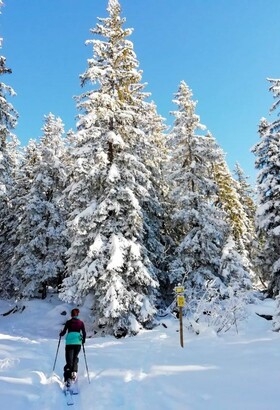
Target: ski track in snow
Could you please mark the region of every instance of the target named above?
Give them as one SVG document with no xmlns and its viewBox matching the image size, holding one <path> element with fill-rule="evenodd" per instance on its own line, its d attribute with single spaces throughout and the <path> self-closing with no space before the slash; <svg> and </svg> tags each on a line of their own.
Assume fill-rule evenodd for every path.
<svg viewBox="0 0 280 410">
<path fill-rule="evenodd" d="M 199 336 L 185 333 L 185 346 L 182 350 L 179 344 L 178 321 L 171 319 L 163 320 L 167 327 L 160 326 L 150 331 L 143 331 L 136 337 L 126 338 L 117 340 L 111 337 L 87 339 L 86 350 L 91 383 L 88 383 L 82 351 L 80 355 L 79 374 L 79 386 L 81 394 L 73 396 L 75 406 L 67 406 L 63 392 L 62 371 L 64 364 L 64 343 L 61 344 L 54 374 L 52 370 L 58 341 L 56 337 L 65 319 L 58 314 L 65 308 L 61 303 L 51 307 L 47 302 L 31 301 L 24 312 L 5 317 L 0 317 L 0 376 L 1 408 L 12 410 L 58 410 L 62 409 L 91 410 L 218 410 L 279 410 L 278 388 L 280 377 L 280 335 L 271 331 L 271 322 L 265 320 L 252 313 L 247 321 L 239 325 L 239 334 L 234 329 L 221 336 L 217 336 L 209 330 Z M 0 313 L 6 310 L 0 301 Z M 50 330 L 50 319 L 55 323 Z M 268 304 L 264 304 L 264 310 L 268 308 Z"/>
</svg>

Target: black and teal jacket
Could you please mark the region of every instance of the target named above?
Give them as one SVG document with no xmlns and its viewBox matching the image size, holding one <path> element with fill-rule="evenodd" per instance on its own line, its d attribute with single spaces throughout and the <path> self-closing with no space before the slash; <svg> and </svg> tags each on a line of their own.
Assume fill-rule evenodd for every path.
<svg viewBox="0 0 280 410">
<path fill-rule="evenodd" d="M 60 336 L 63 336 L 68 332 L 66 336 L 66 345 L 80 345 L 84 343 L 85 343 L 86 338 L 86 334 L 85 327 L 83 321 L 80 320 L 79 317 L 74 317 L 69 320 L 66 323 L 63 330 L 61 331 Z"/>
</svg>

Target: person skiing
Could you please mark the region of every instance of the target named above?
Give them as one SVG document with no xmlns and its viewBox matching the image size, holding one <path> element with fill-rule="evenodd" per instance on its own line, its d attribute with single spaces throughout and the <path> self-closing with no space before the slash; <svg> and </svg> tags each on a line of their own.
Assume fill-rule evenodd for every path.
<svg viewBox="0 0 280 410">
<path fill-rule="evenodd" d="M 79 309 L 76 308 L 71 311 L 71 319 L 66 322 L 64 327 L 58 336 L 63 337 L 67 333 L 66 337 L 65 354 L 66 364 L 64 367 L 64 380 L 67 385 L 70 385 L 71 381 L 76 379 L 77 375 L 79 358 L 78 357 L 81 349 L 81 345 L 85 343 L 86 338 L 86 334 L 84 322 L 79 319 Z"/>
</svg>

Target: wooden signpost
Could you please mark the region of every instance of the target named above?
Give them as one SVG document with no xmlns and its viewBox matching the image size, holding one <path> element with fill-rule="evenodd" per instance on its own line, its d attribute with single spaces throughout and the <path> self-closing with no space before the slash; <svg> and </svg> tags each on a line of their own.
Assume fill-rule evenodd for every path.
<svg viewBox="0 0 280 410">
<path fill-rule="evenodd" d="M 179 309 L 179 313 L 180 331 L 180 343 L 181 347 L 184 347 L 183 332 L 183 308 L 185 304 L 184 291 L 184 287 L 182 286 L 178 286 L 174 288 L 177 296 L 177 306 Z"/>
</svg>

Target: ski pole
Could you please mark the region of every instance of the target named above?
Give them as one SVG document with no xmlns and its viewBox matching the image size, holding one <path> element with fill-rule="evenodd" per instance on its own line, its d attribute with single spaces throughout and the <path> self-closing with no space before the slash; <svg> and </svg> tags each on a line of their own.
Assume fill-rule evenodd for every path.
<svg viewBox="0 0 280 410">
<path fill-rule="evenodd" d="M 59 348 L 61 340 L 61 336 L 59 336 L 58 346 L 57 349 L 55 359 L 53 368 L 53 372 L 54 372 L 57 359 Z"/>
<path fill-rule="evenodd" d="M 85 350 L 84 343 L 81 345 L 83 346 L 83 350 L 85 362 L 87 373 L 87 375 L 89 383 L 90 385 L 90 380 L 88 367 L 87 363 Z"/>
</svg>

